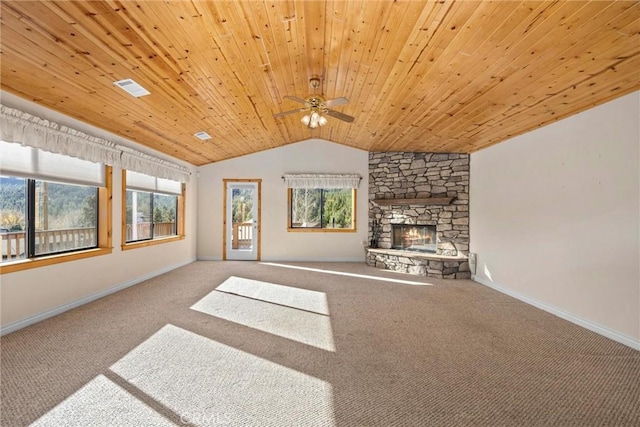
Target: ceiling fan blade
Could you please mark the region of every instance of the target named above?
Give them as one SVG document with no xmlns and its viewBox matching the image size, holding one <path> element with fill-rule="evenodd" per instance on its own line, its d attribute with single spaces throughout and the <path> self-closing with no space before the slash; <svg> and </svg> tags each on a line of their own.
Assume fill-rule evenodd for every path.
<svg viewBox="0 0 640 427">
<path fill-rule="evenodd" d="M 326 114 L 333 117 L 350 123 L 354 121 L 354 117 L 348 115 L 337 111 L 328 109 L 326 112 Z"/>
<path fill-rule="evenodd" d="M 349 102 L 347 98 L 343 97 L 338 97 L 338 98 L 327 100 L 322 103 L 328 108 L 333 107 L 335 106 L 347 104 Z"/>
<path fill-rule="evenodd" d="M 303 103 L 301 104 L 306 104 L 306 101 L 303 99 L 295 96 L 285 95 L 283 98 L 295 101 L 296 102 Z"/>
<path fill-rule="evenodd" d="M 279 113 L 273 115 L 274 118 L 278 118 L 283 117 L 288 115 L 297 113 L 302 112 L 307 110 L 307 108 L 298 108 L 300 109 L 296 109 L 283 112 Z"/>
</svg>

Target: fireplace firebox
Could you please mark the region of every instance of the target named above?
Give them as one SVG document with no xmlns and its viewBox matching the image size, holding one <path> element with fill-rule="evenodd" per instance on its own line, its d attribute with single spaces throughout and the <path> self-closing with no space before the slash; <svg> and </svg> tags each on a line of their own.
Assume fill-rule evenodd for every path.
<svg viewBox="0 0 640 427">
<path fill-rule="evenodd" d="M 392 248 L 397 249 L 432 253 L 436 253 L 437 249 L 437 242 L 436 225 L 395 224 L 392 224 Z"/>
</svg>

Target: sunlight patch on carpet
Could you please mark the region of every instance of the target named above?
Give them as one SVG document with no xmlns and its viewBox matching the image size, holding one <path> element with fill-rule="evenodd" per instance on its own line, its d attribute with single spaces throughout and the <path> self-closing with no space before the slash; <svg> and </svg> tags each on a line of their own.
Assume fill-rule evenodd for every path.
<svg viewBox="0 0 640 427">
<path fill-rule="evenodd" d="M 325 315 L 329 315 L 329 309 L 326 294 L 322 292 L 288 286 L 281 285 L 255 280 L 231 276 L 216 288 L 216 290 L 264 301 Z"/>
<path fill-rule="evenodd" d="M 308 267 L 298 266 L 276 263 L 265 262 L 261 262 L 261 264 L 266 265 L 287 268 L 303 270 L 322 273 L 346 276 L 381 281 L 403 284 L 425 286 L 433 286 L 431 283 L 396 279 L 384 277 L 365 275 L 353 273 L 344 272 L 332 270 L 327 270 Z"/>
<path fill-rule="evenodd" d="M 111 370 L 147 395 L 194 425 L 216 425 L 213 421 L 223 425 L 277 425 L 334 426 L 331 385 L 319 379 L 169 324 L 164 327 L 113 365 Z"/>
<path fill-rule="evenodd" d="M 326 295 L 320 292 L 236 277 L 232 276 L 190 308 L 194 310 L 265 332 L 325 350 L 335 351 L 333 336 Z"/>
<path fill-rule="evenodd" d="M 153 427 L 174 426 L 176 425 L 133 396 L 128 392 L 102 375 L 99 375 L 33 423 L 32 427 L 54 426 L 58 427 L 71 426 L 128 426 Z"/>
</svg>

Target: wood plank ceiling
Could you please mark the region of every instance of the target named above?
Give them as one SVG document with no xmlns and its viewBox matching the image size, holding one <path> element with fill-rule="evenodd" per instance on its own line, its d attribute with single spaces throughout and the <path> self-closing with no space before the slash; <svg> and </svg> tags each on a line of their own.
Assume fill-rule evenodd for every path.
<svg viewBox="0 0 640 427">
<path fill-rule="evenodd" d="M 1 1 L 1 88 L 5 90 L 196 165 L 201 165 L 317 137 L 369 151 L 431 151 L 472 152 L 633 91 L 640 88 L 640 1 L 383 1 L 361 0 L 312 1 L 290 0 L 260 1 Z M 350 102 L 334 109 L 356 117 L 352 124 L 329 117 L 327 125 L 313 130 L 300 123 L 301 113 L 275 119 L 273 114 L 301 107 L 284 95 L 303 97 L 313 92 L 308 83 L 312 75 L 322 76 L 321 92 L 328 98 L 345 96 Z M 130 77 L 150 91 L 151 95 L 134 99 L 112 83 Z M 192 134 L 206 130 L 213 138 L 202 142 Z"/>
</svg>

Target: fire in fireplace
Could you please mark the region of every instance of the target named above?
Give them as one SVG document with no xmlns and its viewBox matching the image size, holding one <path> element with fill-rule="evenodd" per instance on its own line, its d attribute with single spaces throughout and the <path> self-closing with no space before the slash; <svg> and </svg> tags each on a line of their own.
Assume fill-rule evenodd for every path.
<svg viewBox="0 0 640 427">
<path fill-rule="evenodd" d="M 435 253 L 437 249 L 436 225 L 430 225 L 396 224 L 392 224 L 392 248 L 397 249 Z"/>
</svg>

